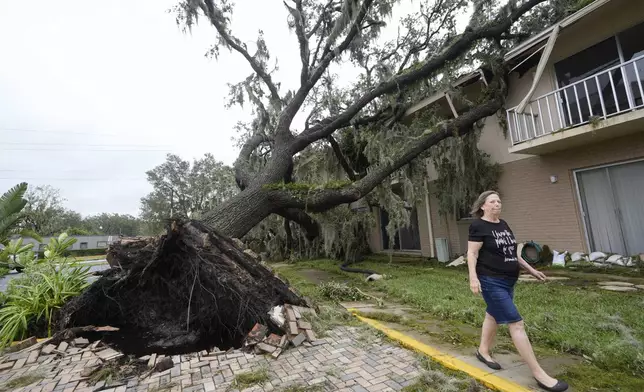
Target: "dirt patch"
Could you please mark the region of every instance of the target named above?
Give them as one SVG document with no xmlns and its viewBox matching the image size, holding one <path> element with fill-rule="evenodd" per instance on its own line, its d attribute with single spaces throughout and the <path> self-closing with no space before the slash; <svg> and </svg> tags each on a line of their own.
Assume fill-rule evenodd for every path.
<svg viewBox="0 0 644 392">
<path fill-rule="evenodd" d="M 337 276 L 325 271 L 313 269 L 303 269 L 298 271 L 300 275 L 312 283 L 316 284 L 320 284 L 325 283 L 331 281 L 337 281 Z"/>
</svg>

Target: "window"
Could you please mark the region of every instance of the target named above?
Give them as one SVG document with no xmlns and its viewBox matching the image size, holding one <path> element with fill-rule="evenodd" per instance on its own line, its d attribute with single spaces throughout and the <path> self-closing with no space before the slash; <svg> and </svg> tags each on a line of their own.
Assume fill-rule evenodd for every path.
<svg viewBox="0 0 644 392">
<path fill-rule="evenodd" d="M 88 249 L 88 243 L 86 242 L 81 242 L 80 244 L 80 248 L 81 250 Z"/>
<path fill-rule="evenodd" d="M 419 227 L 418 222 L 417 209 L 412 206 L 410 213 L 410 221 L 409 226 L 400 228 L 395 235 L 393 243 L 393 250 L 421 250 Z M 381 231 L 383 243 L 383 250 L 390 250 L 390 239 L 386 229 L 389 222 L 388 213 L 382 209 L 380 210 L 381 222 Z"/>
<path fill-rule="evenodd" d="M 107 241 L 98 241 L 97 244 L 97 248 L 107 248 L 108 246 L 108 245 Z"/>
<path fill-rule="evenodd" d="M 622 53 L 624 61 L 629 61 L 644 56 L 644 40 L 641 39 L 644 37 L 644 22 L 623 32 L 618 35 L 619 43 L 622 49 Z M 625 67 L 626 75 L 633 98 L 635 107 L 644 104 L 640 87 L 640 83 L 644 83 L 644 59 L 639 59 L 629 66 Z"/>
<path fill-rule="evenodd" d="M 577 125 L 587 121 L 593 116 L 599 116 L 615 114 L 643 104 L 639 80 L 644 82 L 644 58 L 605 73 L 596 75 L 611 68 L 637 58 L 644 55 L 644 42 L 641 38 L 644 33 L 644 24 L 640 24 L 601 42 L 555 64 L 555 73 L 559 87 L 564 88 L 560 93 L 561 106 L 559 109 L 566 126 Z"/>
<path fill-rule="evenodd" d="M 627 104 L 626 92 L 622 82 L 620 90 L 618 83 L 624 81 L 618 68 L 609 74 L 602 74 L 596 79 L 591 79 L 584 82 L 564 89 L 560 94 L 562 105 L 562 114 L 566 127 L 589 120 L 590 116 L 589 101 L 594 116 L 603 113 L 601 99 L 603 99 L 607 115 L 618 112 L 610 80 L 612 75 L 617 94 L 617 100 L 621 108 Z M 555 64 L 556 77 L 560 87 L 564 87 L 597 74 L 619 64 L 620 62 L 616 39 L 612 37 Z M 588 89 L 588 96 L 585 94 Z M 597 86 L 599 82 L 599 91 Z"/>
</svg>

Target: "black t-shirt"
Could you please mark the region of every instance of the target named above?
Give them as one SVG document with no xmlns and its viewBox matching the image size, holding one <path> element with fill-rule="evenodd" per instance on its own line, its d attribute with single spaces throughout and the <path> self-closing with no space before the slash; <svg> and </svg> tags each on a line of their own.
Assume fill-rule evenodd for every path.
<svg viewBox="0 0 644 392">
<path fill-rule="evenodd" d="M 506 222 L 502 220 L 498 223 L 489 222 L 482 219 L 477 219 L 469 226 L 469 241 L 476 242 L 482 242 L 483 244 L 480 250 L 476 266 L 476 271 L 478 275 L 512 278 L 515 279 L 519 277 L 520 268 L 517 255 L 517 244 L 514 235 Z"/>
</svg>

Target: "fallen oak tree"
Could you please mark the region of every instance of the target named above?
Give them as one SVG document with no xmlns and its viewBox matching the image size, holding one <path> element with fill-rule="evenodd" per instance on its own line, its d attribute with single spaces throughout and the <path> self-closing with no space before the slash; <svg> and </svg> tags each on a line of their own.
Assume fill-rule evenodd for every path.
<svg viewBox="0 0 644 392">
<path fill-rule="evenodd" d="M 307 301 L 291 289 L 269 269 L 235 246 L 234 242 L 197 221 L 172 221 L 165 235 L 154 241 L 154 251 L 135 252 L 140 258 L 133 258 L 126 253 L 112 254 L 118 263 L 119 254 L 130 263 L 127 269 L 113 268 L 111 272 L 101 277 L 85 292 L 61 308 L 58 325 L 61 330 L 90 325 L 109 325 L 120 330 L 103 334 L 102 340 L 127 354 L 145 355 L 151 353 L 160 353 L 172 355 L 210 349 L 215 346 L 221 349 L 240 347 L 248 332 L 257 322 L 277 328 L 271 321 L 268 313 L 274 306 L 285 304 L 308 306 Z"/>
<path fill-rule="evenodd" d="M 140 248 L 133 246 L 130 253 L 117 251 L 111 265 L 130 266 L 111 271 L 94 283 L 88 291 L 65 306 L 61 311 L 60 328 L 88 325 L 111 325 L 120 329 L 117 334 L 107 334 L 105 338 L 129 353 L 179 353 L 217 347 L 237 347 L 256 322 L 272 325 L 267 313 L 273 306 L 283 304 L 304 305 L 305 301 L 261 264 L 235 247 L 225 236 L 240 238 L 270 215 L 276 214 L 301 226 L 309 239 L 319 235 L 319 226 L 309 213 L 320 213 L 367 197 L 375 188 L 416 159 L 426 157 L 429 149 L 444 140 L 472 132 L 475 124 L 502 109 L 506 94 L 506 69 L 498 65 L 480 100 L 456 119 L 431 122 L 421 134 L 405 136 L 398 149 L 372 165 L 372 169 L 339 188 L 299 187 L 279 187 L 283 183 L 288 183 L 295 156 L 351 127 L 358 132 L 379 132 L 401 122 L 401 115 L 417 97 L 409 93 L 430 79 L 437 79 L 449 64 L 461 59 L 485 42 L 500 42 L 518 19 L 545 0 L 511 0 L 497 11 L 486 8 L 495 2 L 478 2 L 467 29 L 459 35 L 443 23 L 432 25 L 431 21 L 450 20 L 469 2 L 436 2 L 434 10 L 427 18 L 427 36 L 401 39 L 400 44 L 380 48 L 376 43 L 379 22 L 389 13 L 394 2 L 370 0 L 347 0 L 340 7 L 296 0 L 293 7 L 287 4 L 298 39 L 302 63 L 300 88 L 281 96 L 267 64 L 269 57 L 263 37 L 259 36 L 256 55 L 251 55 L 246 45 L 230 31 L 231 5 L 223 0 L 180 1 L 178 18 L 189 28 L 201 16 L 217 30 L 219 41 L 212 50 L 227 48 L 243 56 L 255 73 L 232 89 L 241 101 L 248 100 L 254 104 L 256 117 L 248 126 L 248 134 L 235 165 L 237 183 L 242 191 L 203 215 L 203 223 L 192 221 L 174 221 L 164 237 Z M 363 60 L 366 52 L 373 56 L 373 63 L 393 71 L 372 74 L 375 64 L 365 64 L 367 78 L 359 80 L 355 90 L 342 99 L 328 99 L 325 86 L 330 65 L 340 63 L 347 52 L 354 60 Z M 293 132 L 293 120 L 305 107 L 314 107 L 302 132 Z M 499 60 L 501 53 L 491 53 L 491 58 Z M 259 157 L 265 162 L 255 165 Z"/>
</svg>

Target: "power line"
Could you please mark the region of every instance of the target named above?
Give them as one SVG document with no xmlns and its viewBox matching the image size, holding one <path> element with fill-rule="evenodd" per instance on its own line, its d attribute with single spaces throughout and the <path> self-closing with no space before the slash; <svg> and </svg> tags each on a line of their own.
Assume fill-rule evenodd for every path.
<svg viewBox="0 0 644 392">
<path fill-rule="evenodd" d="M 168 145 L 157 145 L 135 144 L 89 144 L 79 143 L 81 144 L 73 143 L 58 143 L 36 142 L 9 142 L 0 142 L 0 146 L 3 145 L 32 145 L 53 146 L 57 146 L 76 147 L 80 146 L 95 147 L 148 147 L 152 148 L 171 147 Z"/>
<path fill-rule="evenodd" d="M 40 151 L 67 152 L 71 151 L 82 152 L 170 152 L 170 149 L 107 149 L 80 149 L 72 148 L 58 149 L 36 148 L 6 148 L 0 147 L 0 150 L 7 151 Z"/>
<path fill-rule="evenodd" d="M 47 130 L 31 129 L 9 128 L 0 128 L 0 132 L 30 132 L 34 133 L 65 134 L 88 135 L 105 136 L 120 136 L 117 134 L 102 133 L 84 132 L 80 131 L 58 130 Z"/>
<path fill-rule="evenodd" d="M 18 178 L 6 177 L 0 177 L 0 180 L 26 181 L 38 180 L 55 181 L 111 181 L 147 181 L 147 179 L 141 178 L 65 178 L 43 177 L 22 177 Z"/>
</svg>

